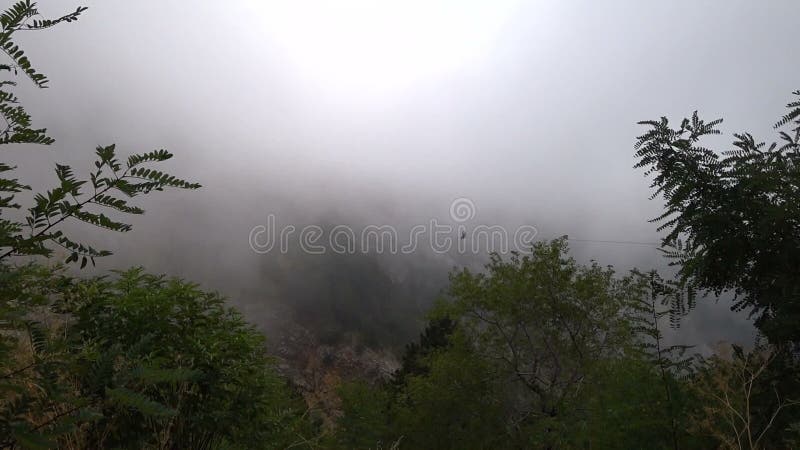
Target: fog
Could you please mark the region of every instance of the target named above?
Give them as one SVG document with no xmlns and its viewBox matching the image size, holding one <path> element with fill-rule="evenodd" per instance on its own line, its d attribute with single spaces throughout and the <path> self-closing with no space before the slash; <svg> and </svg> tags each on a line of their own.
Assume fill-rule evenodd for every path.
<svg viewBox="0 0 800 450">
<path fill-rule="evenodd" d="M 370 297 L 370 306 L 389 299 L 401 308 L 377 306 L 357 323 L 390 328 L 395 313 L 405 336 L 412 334 L 427 307 L 445 286 L 447 271 L 456 266 L 480 267 L 486 254 L 437 253 L 423 247 L 411 254 L 314 257 L 301 251 L 257 253 L 250 248 L 250 231 L 273 213 L 279 226 L 390 225 L 403 232 L 434 219 L 453 224 L 449 206 L 457 198 L 469 199 L 475 210 L 467 225 L 534 226 L 540 239 L 569 235 L 574 256 L 581 262 L 596 260 L 621 270 L 664 268 L 656 225 L 647 222 L 661 210 L 641 172 L 633 169 L 633 142 L 642 129 L 636 121 L 667 116 L 676 121 L 696 110 L 707 119 L 724 117 L 723 137 L 708 144 L 726 149 L 733 132 L 748 131 L 765 140 L 773 139 L 771 128 L 797 84 L 796 19 L 800 2 L 576 2 L 540 1 L 462 2 L 186 1 L 91 2 L 81 21 L 19 38 L 35 66 L 51 78 L 50 89 L 38 91 L 22 82 L 18 92 L 32 116 L 58 140 L 50 149 L 28 147 L 12 149 L 8 156 L 21 164 L 20 176 L 30 184 L 53 182 L 40 168 L 61 162 L 88 169 L 95 146 L 115 143 L 122 155 L 165 147 L 177 155 L 167 166 L 173 173 L 203 184 L 201 191 L 166 193 L 139 201 L 148 214 L 131 219 L 135 230 L 123 236 L 93 231 L 86 238 L 116 254 L 98 263 L 102 269 L 142 264 L 149 270 L 184 276 L 225 294 L 267 332 L 288 313 L 301 318 L 318 299 L 329 307 L 344 301 L 341 296 Z M 703 346 L 723 339 L 745 342 L 754 334 L 746 317 L 731 314 L 725 302 L 705 301 L 685 321 L 681 338 Z M 58 15 L 66 3 L 50 1 L 40 4 L 43 13 Z M 332 279 L 347 287 L 325 288 Z"/>
</svg>

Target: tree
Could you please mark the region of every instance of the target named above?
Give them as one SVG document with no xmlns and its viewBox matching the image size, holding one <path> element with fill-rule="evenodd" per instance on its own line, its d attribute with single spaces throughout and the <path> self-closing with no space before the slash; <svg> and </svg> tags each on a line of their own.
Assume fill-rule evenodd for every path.
<svg viewBox="0 0 800 450">
<path fill-rule="evenodd" d="M 722 119 L 705 123 L 696 112 L 674 129 L 667 119 L 640 122 L 649 128 L 636 142 L 637 167 L 646 168 L 646 175 L 653 175 L 653 198 L 662 195 L 665 203 L 664 213 L 653 220 L 667 233 L 663 240 L 666 254 L 679 269 L 679 281 L 688 289 L 687 308 L 693 307 L 696 292 L 710 292 L 717 296 L 729 291 L 733 296 L 732 310 L 747 311 L 755 318 L 755 325 L 771 344 L 771 361 L 754 381 L 755 391 L 771 393 L 775 385 L 783 395 L 795 399 L 800 393 L 800 382 L 796 379 L 798 346 L 800 342 L 800 282 L 800 165 L 800 100 L 787 103 L 788 113 L 774 124 L 781 141 L 769 145 L 758 141 L 749 133 L 734 134 L 733 150 L 719 154 L 701 145 L 701 141 L 709 135 L 721 134 L 717 128 Z M 761 442 L 774 446 L 784 445 L 780 436 L 784 429 L 800 420 L 800 410 L 784 408 Z M 753 417 L 769 417 L 775 409 L 774 398 L 765 394 L 753 397 L 751 405 Z M 724 365 L 714 364 L 720 371 Z"/>
<path fill-rule="evenodd" d="M 633 297 L 630 315 L 631 324 L 641 340 L 639 346 L 641 359 L 658 371 L 658 382 L 664 390 L 663 407 L 657 414 L 665 413 L 669 420 L 670 439 L 675 450 L 681 447 L 680 441 L 686 426 L 682 410 L 681 387 L 678 379 L 691 373 L 694 358 L 684 356 L 691 346 L 683 345 L 666 345 L 661 328 L 661 323 L 665 317 L 669 318 L 670 326 L 676 330 L 680 325 L 680 320 L 686 312 L 683 291 L 677 282 L 665 281 L 655 270 L 644 274 L 635 269 L 629 279 L 639 294 Z M 638 361 L 632 360 L 628 362 L 635 366 Z"/>
<path fill-rule="evenodd" d="M 401 446 L 409 448 L 529 448 L 616 447 L 683 448 L 697 443 L 684 432 L 688 396 L 682 382 L 688 361 L 678 356 L 684 347 L 664 345 L 658 321 L 672 310 L 661 310 L 657 305 L 674 303 L 673 293 L 655 273 L 617 277 L 612 269 L 593 264 L 583 267 L 567 256 L 566 240 L 536 243 L 530 256 L 512 255 L 508 260 L 493 254 L 485 272 L 458 271 L 452 274 L 449 295 L 432 310 L 430 323 L 417 342 L 407 345 L 402 366 L 387 385 L 346 390 L 338 433 L 351 439 L 366 438 L 363 444 L 401 440 Z"/>
<path fill-rule="evenodd" d="M 503 410 L 504 386 L 499 383 L 488 362 L 475 353 L 455 328 L 455 323 L 446 318 L 432 318 L 419 340 L 406 346 L 402 367 L 386 382 L 372 386 L 362 382 L 346 383 L 339 391 L 341 410 L 331 441 L 334 448 L 428 448 L 447 449 L 508 447 L 510 438 L 505 427 L 505 415 Z"/>
<path fill-rule="evenodd" d="M 708 290 L 717 295 L 729 290 L 735 294 L 733 310 L 749 310 L 756 318 L 756 326 L 776 345 L 800 343 L 800 283 L 800 150 L 800 100 L 788 104 L 789 113 L 776 123 L 781 142 L 769 145 L 758 143 L 750 133 L 735 134 L 734 149 L 721 155 L 699 144 L 705 136 L 719 134 L 720 119 L 705 123 L 695 112 L 691 119 L 684 119 L 676 129 L 667 120 L 639 122 L 649 128 L 636 142 L 637 168 L 645 168 L 647 175 L 653 175 L 653 197 L 664 196 L 665 213 L 654 219 L 667 234 L 662 241 L 679 269 L 682 281 L 692 289 Z"/>
<path fill-rule="evenodd" d="M 40 320 L 27 322 L 27 334 L 0 334 L 0 391 L 0 447 L 50 448 L 57 445 L 66 448 L 216 448 L 224 444 L 236 448 L 284 448 L 293 444 L 300 445 L 316 433 L 313 423 L 306 419 L 304 402 L 279 377 L 265 351 L 264 338 L 217 294 L 200 291 L 195 285 L 144 273 L 141 269 L 133 269 L 108 278 L 75 279 L 59 271 L 32 264 L 17 269 L 3 266 L 0 299 L 5 305 L 14 300 L 27 300 L 23 316 L 36 316 Z"/>
<path fill-rule="evenodd" d="M 687 411 L 694 407 L 695 399 L 692 392 L 687 389 L 684 381 L 668 372 L 666 376 L 666 384 L 670 389 L 670 397 L 665 396 L 665 381 L 663 375 L 651 360 L 633 356 L 606 361 L 596 370 L 594 386 L 580 400 L 587 413 L 587 421 L 571 430 L 577 437 L 574 441 L 590 443 L 591 448 L 620 448 L 674 449 L 676 445 L 679 449 L 700 448 L 713 448 L 702 437 L 690 435 L 687 430 L 689 423 Z"/>
<path fill-rule="evenodd" d="M 103 417 L 67 437 L 85 448 L 125 447 L 192 448 L 216 448 L 223 444 L 240 448 L 286 448 L 311 431 L 303 419 L 305 408 L 299 396 L 293 395 L 284 381 L 277 374 L 266 354 L 264 336 L 244 321 L 239 313 L 225 306 L 222 296 L 201 291 L 195 285 L 144 273 L 140 268 L 119 273 L 118 279 L 75 280 L 56 305 L 68 318 L 59 333 L 70 337 L 80 350 L 76 355 L 84 369 L 71 374 L 83 397 L 101 405 Z"/>
<path fill-rule="evenodd" d="M 455 330 L 455 324 L 449 317 L 445 316 L 431 319 L 428 324 L 419 337 L 419 343 L 413 342 L 406 345 L 402 358 L 402 363 L 400 368 L 392 376 L 392 382 L 394 386 L 401 387 L 406 383 L 411 376 L 418 376 L 428 374 L 430 369 L 428 357 L 438 350 L 446 349 L 450 344 L 450 338 Z"/>
<path fill-rule="evenodd" d="M 55 439 L 77 421 L 88 421 L 97 417 L 98 413 L 76 395 L 72 386 L 64 380 L 64 374 L 75 368 L 75 359 L 70 356 L 70 349 L 65 339 L 53 331 L 43 319 L 47 317 L 49 323 L 57 319 L 50 313 L 51 299 L 64 287 L 65 279 L 46 267 L 31 264 L 19 267 L 11 267 L 0 263 L 0 362 L 0 448 L 14 448 L 16 444 L 29 448 L 49 448 L 55 445 Z"/>
<path fill-rule="evenodd" d="M 768 368 L 774 362 L 777 354 L 772 347 L 759 345 L 753 351 L 746 353 L 741 347 L 733 346 L 731 354 L 727 358 L 721 355 L 715 355 L 703 361 L 703 365 L 694 379 L 692 386 L 701 401 L 701 406 L 694 416 L 693 421 L 698 432 L 713 436 L 725 449 L 752 450 L 773 447 L 767 445 L 769 435 L 775 425 L 780 414 L 787 408 L 800 406 L 800 399 L 787 398 L 785 393 L 774 383 L 764 382 L 764 378 L 769 375 Z M 766 405 L 759 405 L 759 399 L 765 397 L 771 401 Z"/>
<path fill-rule="evenodd" d="M 401 439 L 402 448 L 451 449 L 473 448 L 478 449 L 508 448 L 512 446 L 514 436 L 508 433 L 507 410 L 510 396 L 502 377 L 498 377 L 495 369 L 490 362 L 476 354 L 466 338 L 457 331 L 449 337 L 450 343 L 446 349 L 434 351 L 423 357 L 424 373 L 407 376 L 403 389 L 396 393 L 391 408 L 392 438 Z"/>
<path fill-rule="evenodd" d="M 372 386 L 360 381 L 342 384 L 337 392 L 341 402 L 341 415 L 336 422 L 336 429 L 332 436 L 330 445 L 334 448 L 349 449 L 375 449 L 383 447 L 390 442 L 394 431 L 389 428 L 393 425 L 389 413 L 391 398 L 391 391 L 380 386 Z"/>
<path fill-rule="evenodd" d="M 530 256 L 512 255 L 509 261 L 493 254 L 484 274 L 464 270 L 451 275 L 450 301 L 439 306 L 439 313 L 453 318 L 476 353 L 492 367 L 496 367 L 495 376 L 510 387 L 506 394 L 508 428 L 522 446 L 556 447 L 575 444 L 575 429 L 592 418 L 585 406 L 585 398 L 593 393 L 599 372 L 607 363 L 634 354 L 637 343 L 630 314 L 642 291 L 634 278 L 616 278 L 613 269 L 600 267 L 597 263 L 582 267 L 567 255 L 566 239 L 536 243 Z"/>
</svg>

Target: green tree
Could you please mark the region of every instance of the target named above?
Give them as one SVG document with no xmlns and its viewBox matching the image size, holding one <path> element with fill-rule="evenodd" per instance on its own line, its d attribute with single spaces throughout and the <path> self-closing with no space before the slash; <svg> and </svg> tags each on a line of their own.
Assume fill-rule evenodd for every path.
<svg viewBox="0 0 800 450">
<path fill-rule="evenodd" d="M 685 411 L 686 393 L 679 380 L 691 374 L 694 356 L 687 357 L 686 352 L 692 347 L 685 345 L 666 345 L 662 329 L 664 319 L 668 317 L 671 329 L 679 329 L 681 317 L 688 313 L 684 300 L 685 294 L 679 283 L 664 280 L 655 270 L 645 274 L 633 269 L 630 279 L 638 293 L 631 304 L 630 321 L 640 340 L 638 360 L 628 360 L 632 367 L 638 367 L 643 362 L 658 374 L 657 379 L 650 381 L 662 389 L 663 396 L 654 402 L 660 406 L 659 411 L 650 411 L 654 417 L 666 417 L 672 448 L 677 449 L 683 447 L 680 442 L 686 438 L 685 431 L 687 427 Z M 636 377 L 644 374 L 632 374 Z"/>
<path fill-rule="evenodd" d="M 778 420 L 785 409 L 800 408 L 800 399 L 788 397 L 777 383 L 764 382 L 764 378 L 770 376 L 769 367 L 775 361 L 778 354 L 770 346 L 758 345 L 752 351 L 746 352 L 740 347 L 734 345 L 729 355 L 715 355 L 704 360 L 692 382 L 692 387 L 702 403 L 692 417 L 695 431 L 712 436 L 719 444 L 721 448 L 743 450 L 753 450 L 767 448 L 777 448 L 786 443 L 782 438 L 776 442 L 770 442 L 771 431 L 782 422 Z M 767 404 L 763 404 L 765 398 L 769 400 Z"/>
<path fill-rule="evenodd" d="M 428 324 L 419 337 L 419 342 L 413 342 L 406 345 L 402 358 L 402 363 L 400 368 L 392 376 L 392 383 L 398 387 L 402 387 L 408 380 L 409 376 L 416 376 L 428 374 L 430 369 L 427 357 L 436 351 L 447 348 L 450 344 L 450 337 L 455 330 L 455 323 L 447 316 L 431 319 Z"/>
<path fill-rule="evenodd" d="M 679 374 L 686 369 L 686 361 L 671 355 L 680 349 L 663 345 L 658 322 L 668 312 L 655 305 L 673 302 L 656 275 L 636 272 L 619 278 L 610 267 L 580 265 L 567 255 L 566 239 L 537 243 L 530 256 L 513 255 L 506 260 L 494 254 L 484 273 L 462 270 L 451 275 L 450 297 L 435 307 L 432 322 L 417 344 L 408 346 L 403 367 L 392 382 L 397 396 L 391 428 L 412 448 L 597 448 L 673 448 L 679 438 L 682 448 L 694 444 L 680 428 L 687 398 Z M 471 434 L 460 430 L 473 429 Z"/>
<path fill-rule="evenodd" d="M 338 394 L 341 401 L 341 414 L 336 423 L 336 429 L 332 436 L 331 447 L 345 449 L 370 449 L 385 448 L 389 446 L 393 432 L 390 427 L 393 425 L 389 413 L 392 392 L 382 386 L 372 386 L 360 381 L 344 383 L 339 389 Z"/>
<path fill-rule="evenodd" d="M 749 312 L 759 330 L 774 347 L 774 359 L 756 381 L 758 388 L 750 404 L 755 416 L 769 416 L 776 408 L 772 385 L 789 398 L 800 398 L 800 384 L 795 375 L 797 368 L 797 350 L 800 343 L 800 250 L 800 113 L 800 101 L 796 100 L 787 104 L 788 113 L 773 125 L 781 140 L 768 145 L 758 141 L 749 133 L 734 134 L 733 149 L 720 154 L 703 146 L 701 141 L 709 135 L 721 134 L 717 128 L 722 119 L 706 123 L 695 113 L 674 128 L 666 118 L 641 123 L 649 128 L 636 142 L 637 167 L 645 168 L 647 175 L 653 175 L 653 197 L 662 196 L 665 202 L 664 213 L 653 220 L 667 233 L 663 240 L 666 254 L 679 269 L 680 282 L 691 292 L 710 292 L 717 296 L 727 292 L 733 295 L 732 310 Z M 785 408 L 761 441 L 768 447 L 784 446 L 783 431 L 800 420 L 798 409 Z M 688 295 L 687 308 L 693 307 L 695 295 Z M 715 364 L 710 370 L 723 367 Z"/>
<path fill-rule="evenodd" d="M 72 374 L 82 396 L 100 402 L 103 417 L 70 436 L 84 448 L 177 448 L 216 448 L 223 444 L 240 448 L 284 448 L 311 434 L 301 416 L 305 410 L 301 399 L 293 395 L 283 379 L 279 377 L 266 354 L 264 336 L 245 322 L 238 312 L 226 306 L 219 294 L 203 292 L 194 285 L 177 280 L 146 274 L 138 268 L 120 274 L 117 279 L 76 280 L 56 306 L 69 317 L 59 333 L 70 337 L 81 351 L 77 355 L 84 370 Z"/>
<path fill-rule="evenodd" d="M 692 288 L 712 291 L 717 295 L 731 290 L 736 296 L 732 309 L 751 311 L 760 330 L 776 345 L 800 342 L 800 282 L 800 146 L 800 100 L 788 104 L 789 113 L 776 123 L 781 142 L 769 145 L 758 143 L 750 133 L 735 134 L 734 149 L 720 154 L 702 146 L 701 141 L 705 136 L 719 134 L 720 119 L 705 123 L 696 113 L 673 128 L 667 119 L 640 122 L 649 128 L 636 142 L 637 167 L 646 169 L 646 174 L 653 175 L 654 197 L 661 195 L 665 202 L 665 212 L 654 220 L 660 224 L 659 229 L 668 231 L 663 242 L 679 267 L 682 280 Z"/>
<path fill-rule="evenodd" d="M 567 247 L 565 238 L 546 243 L 536 243 L 530 256 L 513 255 L 507 262 L 494 254 L 485 274 L 464 270 L 453 275 L 450 290 L 452 301 L 440 307 L 442 311 L 457 321 L 471 341 L 477 353 L 500 369 L 500 373 L 515 386 L 515 406 L 510 410 L 509 421 L 523 435 L 532 436 L 529 445 L 560 445 L 571 438 L 571 428 L 583 419 L 581 409 L 573 403 L 593 382 L 594 367 L 603 360 L 620 356 L 632 345 L 631 332 L 625 313 L 636 291 L 629 289 L 629 284 L 614 277 L 614 270 L 596 265 L 581 266 L 566 255 Z"/>
<path fill-rule="evenodd" d="M 54 445 L 57 437 L 65 432 L 78 421 L 92 420 L 98 416 L 98 411 L 77 395 L 72 385 L 65 381 L 65 375 L 77 368 L 76 360 L 70 354 L 71 350 L 65 339 L 53 330 L 52 323 L 60 320 L 50 309 L 52 297 L 61 292 L 69 282 L 66 278 L 56 274 L 49 268 L 32 264 L 16 267 L 0 264 L 0 348 L 0 448 L 14 448 L 17 444 L 29 448 L 48 448 Z"/>
<path fill-rule="evenodd" d="M 688 396 L 683 390 L 683 383 L 669 374 L 667 380 L 670 385 L 671 397 L 664 397 L 664 380 L 658 368 L 649 360 L 638 357 L 625 357 L 606 361 L 596 371 L 594 384 L 581 401 L 587 412 L 587 421 L 572 430 L 580 438 L 575 440 L 591 443 L 591 448 L 616 449 L 669 449 L 678 448 L 703 448 L 686 431 L 686 409 L 681 407 Z"/>
<path fill-rule="evenodd" d="M 427 369 L 421 374 L 408 376 L 401 391 L 397 392 L 391 408 L 393 438 L 402 438 L 401 447 L 415 449 L 483 449 L 508 448 L 512 440 L 507 430 L 506 413 L 508 396 L 502 377 L 498 377 L 490 362 L 476 354 L 466 339 L 456 331 L 449 339 L 451 344 L 445 349 L 433 352 L 422 358 Z"/>
<path fill-rule="evenodd" d="M 67 249 L 67 262 L 80 262 L 81 267 L 111 253 L 77 242 L 66 235 L 61 226 L 67 220 L 75 219 L 100 227 L 122 232 L 130 230 L 130 225 L 113 219 L 99 211 L 103 209 L 130 214 L 140 214 L 144 211 L 118 196 L 132 197 L 168 187 L 194 189 L 200 186 L 146 167 L 146 163 L 163 161 L 173 156 L 164 150 L 132 155 L 124 163 L 118 162 L 113 144 L 96 149 L 97 160 L 87 179 L 79 179 L 69 166 L 57 164 L 55 168 L 57 187 L 34 196 L 25 214 L 19 214 L 23 208 L 16 200 L 17 195 L 32 188 L 11 176 L 14 166 L 0 161 L 0 275 L 3 279 L 0 301 L 0 387 L 4 398 L 0 405 L 0 430 L 3 436 L 2 445 L 50 446 L 65 429 L 79 421 L 96 418 L 98 414 L 64 379 L 75 368 L 71 345 L 66 338 L 53 332 L 55 324 L 44 321 L 63 320 L 63 316 L 53 315 L 51 300 L 68 284 L 67 278 L 36 265 L 17 267 L 7 265 L 14 256 L 50 256 L 54 247 Z M 6 125 L 0 132 L 0 145 L 7 146 L 26 144 L 51 145 L 54 141 L 44 129 L 33 127 L 31 118 L 12 91 L 17 77 L 23 76 L 39 88 L 47 87 L 48 79 L 36 70 L 14 39 L 18 31 L 34 31 L 77 20 L 87 8 L 79 7 L 73 12 L 54 19 L 42 18 L 33 1 L 18 1 L 0 14 L 0 47 L 10 61 L 0 64 L 0 71 L 6 75 L 0 83 L 0 113 Z"/>
<path fill-rule="evenodd" d="M 0 348 L 2 368 L 0 410 L 0 446 L 32 448 L 149 448 L 284 448 L 290 445 L 300 446 L 317 434 L 313 423 L 306 419 L 304 402 L 279 377 L 265 351 L 263 336 L 241 318 L 218 294 L 201 291 L 193 284 L 147 274 L 136 268 L 111 277 L 80 279 L 64 276 L 63 271 L 32 264 L 16 268 L 2 266 L 0 299 L 6 305 L 22 302 L 21 318 L 36 316 L 38 321 L 26 320 L 26 333 L 3 333 Z"/>
<path fill-rule="evenodd" d="M 372 386 L 359 382 L 345 384 L 339 391 L 342 414 L 337 421 L 331 445 L 336 448 L 372 449 L 393 447 L 427 449 L 500 448 L 508 446 L 509 439 L 504 420 L 502 386 L 492 372 L 489 362 L 474 353 L 464 338 L 455 328 L 455 323 L 447 318 L 433 318 L 420 336 L 419 341 L 406 346 L 402 365 L 387 382 Z"/>
</svg>

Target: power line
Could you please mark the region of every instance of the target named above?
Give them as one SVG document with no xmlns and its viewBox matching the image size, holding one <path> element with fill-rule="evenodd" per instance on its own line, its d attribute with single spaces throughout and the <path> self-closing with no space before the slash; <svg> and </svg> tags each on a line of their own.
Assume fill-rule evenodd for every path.
<svg viewBox="0 0 800 450">
<path fill-rule="evenodd" d="M 625 241 L 621 240 L 605 240 L 583 239 L 576 239 L 568 237 L 567 236 L 567 240 L 571 242 L 599 243 L 604 244 L 634 245 L 645 246 L 660 248 L 661 244 L 660 243 L 650 242 Z"/>
</svg>

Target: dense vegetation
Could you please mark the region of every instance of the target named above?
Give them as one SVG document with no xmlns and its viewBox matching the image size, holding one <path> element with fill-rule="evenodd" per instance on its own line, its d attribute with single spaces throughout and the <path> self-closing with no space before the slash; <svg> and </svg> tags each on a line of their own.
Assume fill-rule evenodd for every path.
<svg viewBox="0 0 800 450">
<path fill-rule="evenodd" d="M 664 306 L 682 301 L 680 286 L 664 282 L 651 272 L 617 276 L 612 269 L 595 265 L 581 266 L 568 256 L 564 239 L 537 244 L 531 256 L 494 257 L 484 273 L 458 272 L 452 275 L 450 295 L 433 310 L 431 323 L 416 343 L 408 346 L 402 369 L 385 386 L 347 385 L 342 388 L 344 417 L 336 434 L 341 448 L 368 448 L 368 442 L 399 443 L 402 448 L 787 448 L 797 436 L 797 355 L 765 342 L 748 352 L 734 346 L 730 353 L 706 358 L 688 355 L 686 346 L 664 346 L 660 317 L 672 312 Z"/>
<path fill-rule="evenodd" d="M 0 164 L 0 448 L 457 448 L 725 448 L 750 449 L 800 447 L 800 207 L 800 100 L 775 124 L 782 142 L 766 146 L 747 134 L 737 134 L 733 151 L 719 154 L 699 144 L 721 121 L 704 122 L 695 114 L 672 129 L 668 120 L 642 122 L 648 128 L 636 143 L 637 166 L 653 177 L 654 195 L 665 199 L 664 214 L 656 219 L 665 233 L 663 245 L 680 276 L 668 281 L 655 272 L 618 273 L 599 264 L 581 265 L 569 256 L 566 238 L 536 244 L 530 254 L 493 255 L 483 272 L 452 272 L 449 291 L 430 312 L 430 321 L 418 341 L 407 345 L 400 370 L 381 383 L 347 382 L 339 387 L 341 407 L 332 425 L 323 425 L 268 358 L 263 337 L 219 296 L 184 281 L 148 274 L 142 267 L 95 277 L 75 277 L 56 259 L 57 249 L 81 268 L 110 253 L 67 237 L 62 224 L 74 220 L 122 233 L 131 227 L 115 217 L 145 212 L 130 200 L 169 188 L 196 189 L 201 186 L 148 167 L 173 156 L 162 149 L 118 159 L 114 144 L 99 147 L 88 178 L 81 178 L 68 166 L 56 165 L 56 188 L 26 197 L 31 188 L 11 176 L 14 166 Z M 0 134 L 0 144 L 20 150 L 20 144 L 50 145 L 55 141 L 42 129 L 34 128 L 30 117 L 11 92 L 18 76 L 44 88 L 48 80 L 35 70 L 13 39 L 18 30 L 40 30 L 79 19 L 85 8 L 55 19 L 41 19 L 32 2 L 20 1 L 0 15 L 0 46 L 11 61 L 0 66 L 9 78 L 0 82 L 0 112 L 8 125 Z M 733 347 L 703 359 L 688 347 L 665 345 L 662 326 L 677 328 L 702 295 L 734 294 L 733 308 L 752 313 L 762 336 L 751 349 Z"/>
</svg>

